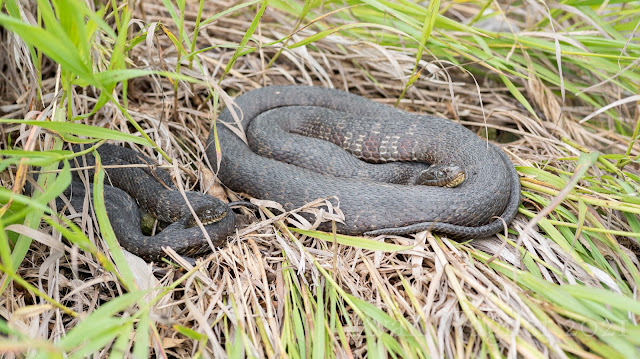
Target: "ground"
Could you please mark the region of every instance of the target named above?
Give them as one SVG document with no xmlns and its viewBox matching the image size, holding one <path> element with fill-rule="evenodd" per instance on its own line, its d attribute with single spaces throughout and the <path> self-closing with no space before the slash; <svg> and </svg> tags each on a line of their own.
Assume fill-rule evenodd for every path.
<svg viewBox="0 0 640 359">
<path fill-rule="evenodd" d="M 640 7 L 637 2 L 608 5 L 592 2 L 500 4 L 468 2 L 418 4 L 399 2 L 300 3 L 268 2 L 158 2 L 86 4 L 72 1 L 15 3 L 6 1 L 0 19 L 0 110 L 2 137 L 1 247 L 0 328 L 7 336 L 0 344 L 7 356 L 30 355 L 208 357 L 276 356 L 353 357 L 640 357 L 638 237 L 640 229 L 638 118 L 637 67 L 640 51 L 632 20 Z M 174 255 L 170 261 L 150 265 L 113 249 L 99 210 L 79 214 L 72 225 L 43 207 L 67 186 L 69 171 L 58 171 L 58 161 L 70 158 L 63 144 L 83 138 L 104 139 L 137 149 L 174 171 L 176 183 L 231 201 L 238 197 L 216 181 L 216 166 L 204 154 L 206 139 L 221 109 L 232 104 L 235 96 L 255 88 L 277 84 L 300 84 L 338 88 L 413 112 L 427 113 L 455 120 L 498 145 L 510 156 L 521 177 L 523 204 L 507 235 L 462 244 L 427 233 L 379 240 L 296 231 L 295 215 L 288 221 L 263 210 L 224 247 L 201 259 L 195 268 Z M 46 179 L 45 194 L 35 198 L 20 196 L 26 178 L 38 170 Z M 487 24 L 502 24 L 498 31 Z"/>
</svg>

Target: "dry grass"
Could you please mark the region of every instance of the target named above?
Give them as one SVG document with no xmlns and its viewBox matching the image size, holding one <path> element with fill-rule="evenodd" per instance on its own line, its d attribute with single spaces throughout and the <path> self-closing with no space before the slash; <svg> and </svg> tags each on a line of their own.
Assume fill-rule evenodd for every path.
<svg viewBox="0 0 640 359">
<path fill-rule="evenodd" d="M 596 201 L 609 200 L 637 210 L 639 202 L 625 203 L 618 194 L 592 190 L 599 176 L 611 177 L 606 167 L 589 166 L 588 178 L 580 178 L 568 198 L 559 192 L 578 166 L 579 144 L 589 149 L 638 157 L 640 149 L 602 116 L 598 125 L 577 122 L 597 109 L 572 97 L 563 104 L 558 89 L 537 79 L 513 80 L 538 112 L 538 119 L 520 105 L 495 76 L 475 77 L 455 66 L 428 63 L 425 56 L 418 66 L 424 70 L 399 102 L 399 107 L 454 119 L 501 143 L 522 174 L 524 205 L 511 227 L 518 234 L 461 244 L 423 233 L 405 238 L 391 238 L 386 242 L 414 247 L 397 251 L 376 251 L 337 244 L 294 233 L 263 211 L 248 230 L 242 228 L 228 245 L 203 258 L 196 269 L 174 256 L 175 264 L 146 265 L 135 257 L 126 257 L 141 292 L 124 282 L 100 258 L 62 239 L 61 231 L 44 224 L 32 230 L 27 223 L 12 223 L 2 232 L 14 239 L 18 233 L 34 240 L 14 274 L 6 270 L 0 295 L 0 316 L 6 320 L 11 341 L 1 341 L 0 349 L 10 358 L 37 348 L 41 353 L 107 356 L 137 355 L 148 342 L 154 354 L 165 357 L 317 356 L 330 355 L 342 358 L 404 354 L 414 357 L 598 357 L 613 354 L 626 356 L 638 341 L 617 345 L 638 333 L 638 237 L 629 213 Z M 207 83 L 174 82 L 156 74 L 128 81 L 127 112 L 178 165 L 183 186 L 231 199 L 235 197 L 215 182 L 214 166 L 204 156 L 205 141 L 220 108 L 208 91 L 213 87 L 227 106 L 233 96 L 261 86 L 292 83 L 339 88 L 393 105 L 403 93 L 415 64 L 415 51 L 332 35 L 293 50 L 274 42 L 294 31 L 295 18 L 268 7 L 249 45 L 259 49 L 240 58 L 226 75 L 225 69 L 255 15 L 254 6 L 214 21 L 199 31 L 197 48 L 214 47 L 197 55 L 205 71 L 182 61 L 179 72 Z M 100 93 L 89 87 L 74 87 L 71 108 L 57 94 L 63 80 L 57 64 L 43 60 L 41 83 L 26 44 L 5 29 L 1 29 L 0 117 L 43 120 L 55 113 L 64 118 L 69 107 L 74 115 L 90 114 Z M 143 24 L 156 27 L 155 35 L 145 38 L 128 53 L 128 67 L 176 72 L 179 57 L 171 37 L 179 34 L 161 1 L 140 3 L 133 13 L 132 37 Z M 2 123 L 2 149 L 51 150 L 56 134 L 38 127 Z M 117 107 L 110 103 L 79 123 L 135 134 L 136 130 Z M 88 216 L 74 219 L 91 242 L 105 252 L 95 217 Z M 98 35 L 91 51 L 99 69 L 113 56 L 107 37 Z M 612 81 L 590 91 L 608 103 L 626 97 Z M 18 162 L 1 168 L 4 188 L 19 188 Z M 228 1 L 205 2 L 203 19 L 236 4 Z M 534 215 L 552 204 L 560 207 L 528 231 L 523 230 Z M 198 17 L 198 3 L 188 3 L 184 26 L 190 34 Z M 629 106 L 618 119 L 627 127 L 634 128 L 638 108 Z M 450 12 L 461 18 L 474 17 L 471 5 L 451 4 Z M 563 223 L 572 216 L 582 229 L 572 242 L 557 239 L 574 236 Z M 165 165 L 167 161 L 152 148 L 126 143 Z M 317 32 L 312 26 L 296 32 L 290 41 L 295 43 Z M 637 161 L 623 170 L 638 176 Z M 25 13 L 33 13 L 33 4 L 25 4 Z M 627 176 L 631 190 L 639 183 Z M 605 233 L 587 230 L 601 225 Z M 92 314 L 93 325 L 82 320 Z M 121 84 L 113 92 L 122 95 Z"/>
</svg>

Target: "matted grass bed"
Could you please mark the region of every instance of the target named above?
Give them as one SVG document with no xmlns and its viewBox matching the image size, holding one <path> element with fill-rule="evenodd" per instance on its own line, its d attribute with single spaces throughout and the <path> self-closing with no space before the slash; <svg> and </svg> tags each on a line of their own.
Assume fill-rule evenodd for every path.
<svg viewBox="0 0 640 359">
<path fill-rule="evenodd" d="M 639 247 L 640 91 L 640 1 L 585 0 L 504 3 L 485 1 L 448 2 L 368 1 L 179 1 L 109 2 L 0 0 L 0 128 L 1 132 L 0 249 L 0 351 L 7 357 L 321 357 L 620 358 L 640 357 Z M 338 88 L 410 111 L 439 115 L 459 122 L 503 148 L 520 173 L 523 202 L 508 234 L 461 244 L 429 233 L 380 239 L 339 236 L 309 230 L 293 212 L 276 218 L 264 209 L 247 221 L 227 245 L 198 260 L 196 267 L 169 252 L 167 260 L 152 266 L 119 250 L 98 195 L 94 209 L 67 219 L 55 212 L 54 200 L 71 181 L 71 170 L 58 164 L 72 159 L 66 143 L 110 141 L 138 150 L 170 168 L 184 188 L 204 191 L 226 200 L 238 198 L 215 180 L 216 165 L 204 156 L 205 141 L 220 110 L 241 93 L 272 84 L 300 84 Z M 44 191 L 30 197 L 22 195 L 25 183 L 35 172 Z"/>
</svg>

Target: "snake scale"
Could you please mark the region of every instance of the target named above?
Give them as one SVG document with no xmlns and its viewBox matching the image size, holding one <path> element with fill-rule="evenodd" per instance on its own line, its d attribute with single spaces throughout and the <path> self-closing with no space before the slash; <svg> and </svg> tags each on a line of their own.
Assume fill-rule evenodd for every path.
<svg viewBox="0 0 640 359">
<path fill-rule="evenodd" d="M 344 223 L 337 223 L 337 232 L 353 235 L 405 234 L 422 230 L 431 230 L 458 239 L 481 238 L 497 233 L 515 218 L 520 201 L 520 184 L 515 168 L 504 152 L 457 123 L 438 117 L 413 114 L 340 90 L 302 86 L 271 86 L 249 91 L 235 100 L 241 132 L 247 133 L 248 144 L 228 127 L 235 122 L 229 107 L 221 113 L 216 131 L 212 131 L 207 142 L 207 154 L 212 164 L 220 157 L 218 177 L 229 188 L 258 198 L 280 202 L 288 211 L 320 198 L 337 197 L 345 218 Z M 376 165 L 388 165 L 392 162 L 417 161 L 427 165 L 445 164 L 459 166 L 465 173 L 465 182 L 454 188 L 398 184 L 352 178 L 336 159 L 344 157 L 344 151 Z M 289 136 L 268 145 L 265 139 Z M 306 154 L 296 157 L 290 150 L 302 150 Z M 251 146 L 270 146 L 268 150 L 254 150 Z M 330 223 L 322 223 L 320 230 L 330 230 Z M 216 150 L 216 132 L 220 150 Z"/>
</svg>

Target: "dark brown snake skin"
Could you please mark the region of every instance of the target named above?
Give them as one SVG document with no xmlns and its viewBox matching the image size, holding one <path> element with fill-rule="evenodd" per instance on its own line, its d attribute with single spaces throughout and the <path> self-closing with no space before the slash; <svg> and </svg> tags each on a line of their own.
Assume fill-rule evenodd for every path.
<svg viewBox="0 0 640 359">
<path fill-rule="evenodd" d="M 336 196 L 346 221 L 337 225 L 338 232 L 346 234 L 403 234 L 425 230 L 431 230 L 458 239 L 480 238 L 495 234 L 514 219 L 520 200 L 520 184 L 515 168 L 505 153 L 457 123 L 442 118 L 408 113 L 340 90 L 300 86 L 272 86 L 251 91 L 235 99 L 243 132 L 256 131 L 257 135 L 248 135 L 249 143 L 270 147 L 259 155 L 225 125 L 217 123 L 217 131 L 221 154 L 219 177 L 221 182 L 236 191 L 247 193 L 254 197 L 279 202 L 289 211 L 316 199 Z M 462 184 L 453 188 L 393 184 L 355 178 L 336 177 L 334 172 L 347 173 L 349 166 L 332 169 L 340 164 L 334 159 L 344 157 L 344 149 L 354 155 L 371 162 L 418 161 L 423 163 L 456 165 L 464 170 L 466 178 Z M 207 154 L 212 164 L 218 161 L 213 130 L 208 140 Z M 228 108 L 220 114 L 220 121 L 233 125 L 234 120 Z M 292 159 L 289 150 L 301 149 L 307 153 Z M 336 146 L 302 135 L 314 135 L 321 139 L 332 141 Z M 275 143 L 265 145 L 265 138 L 278 138 Z M 319 229 L 330 230 L 330 224 L 324 222 Z M 281 157 L 283 162 L 262 155 Z M 272 129 L 281 129 L 281 133 L 271 133 Z M 278 142 L 289 131 L 289 137 Z"/>
</svg>

